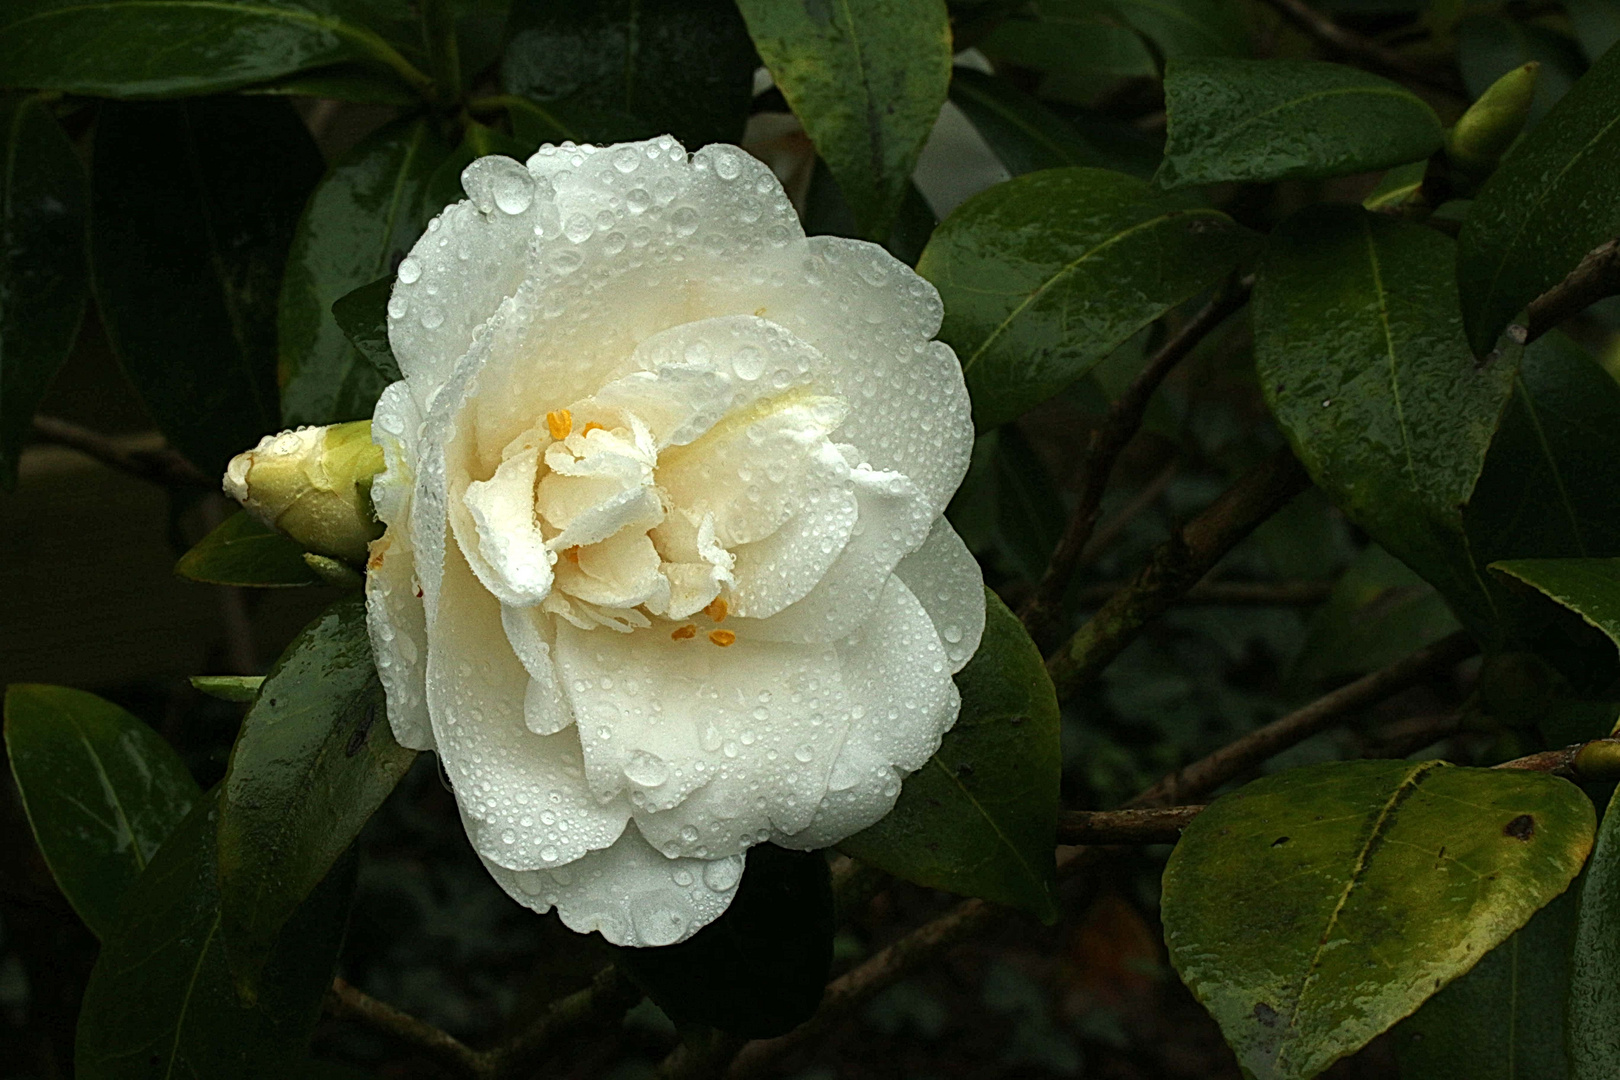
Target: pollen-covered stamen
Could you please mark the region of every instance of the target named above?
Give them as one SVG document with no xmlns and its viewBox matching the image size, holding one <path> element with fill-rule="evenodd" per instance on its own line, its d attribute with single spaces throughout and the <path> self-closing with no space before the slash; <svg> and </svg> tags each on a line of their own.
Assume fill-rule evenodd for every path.
<svg viewBox="0 0 1620 1080">
<path fill-rule="evenodd" d="M 595 430 L 608 430 L 603 424 L 592 421 L 586 424 L 582 431 L 582 435 L 588 435 Z"/>
<path fill-rule="evenodd" d="M 717 597 L 703 609 L 705 613 L 715 623 L 723 622 L 728 614 L 728 604 L 723 598 Z"/>
<path fill-rule="evenodd" d="M 737 640 L 737 636 L 734 632 L 721 629 L 710 631 L 708 635 L 709 640 L 714 644 L 721 647 L 727 647 L 733 644 Z"/>
<path fill-rule="evenodd" d="M 572 413 L 567 408 L 546 413 L 546 422 L 548 430 L 553 439 L 560 441 L 567 438 L 572 430 Z"/>
<path fill-rule="evenodd" d="M 685 624 L 672 631 L 670 636 L 674 640 L 686 640 L 694 638 L 697 633 L 697 626 L 694 624 Z"/>
</svg>

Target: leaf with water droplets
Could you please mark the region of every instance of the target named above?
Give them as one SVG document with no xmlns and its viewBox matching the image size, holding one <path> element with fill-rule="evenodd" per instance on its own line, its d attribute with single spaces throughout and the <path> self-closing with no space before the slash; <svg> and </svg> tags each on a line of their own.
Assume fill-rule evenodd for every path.
<svg viewBox="0 0 1620 1080">
<path fill-rule="evenodd" d="M 1039 652 L 1013 613 L 987 588 L 985 628 L 977 654 L 955 677 L 963 698 L 959 718 L 929 762 L 906 779 L 894 810 L 877 824 L 843 841 L 838 848 L 853 857 L 916 883 L 1018 906 L 1048 920 L 1056 918 L 1054 849 L 1061 762 L 1058 704 Z"/>
<path fill-rule="evenodd" d="M 233 970 L 241 984 L 252 985 L 285 922 L 322 879 L 412 764 L 416 752 L 400 747 L 392 734 L 368 639 L 362 598 L 340 600 L 313 622 L 285 652 L 260 689 L 238 736 L 223 785 L 219 821 L 219 854 L 222 925 Z"/>
</svg>

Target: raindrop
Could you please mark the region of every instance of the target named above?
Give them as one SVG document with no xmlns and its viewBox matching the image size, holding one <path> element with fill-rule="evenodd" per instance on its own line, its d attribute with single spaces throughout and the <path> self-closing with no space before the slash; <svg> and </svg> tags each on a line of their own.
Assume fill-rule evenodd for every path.
<svg viewBox="0 0 1620 1080">
<path fill-rule="evenodd" d="M 719 892 L 725 892 L 735 887 L 742 874 L 742 860 L 734 856 L 708 863 L 703 872 L 704 883 L 712 890 Z"/>
<path fill-rule="evenodd" d="M 413 258 L 407 257 L 400 264 L 397 271 L 399 282 L 406 284 L 412 284 L 420 278 L 422 270 L 421 264 Z"/>
</svg>

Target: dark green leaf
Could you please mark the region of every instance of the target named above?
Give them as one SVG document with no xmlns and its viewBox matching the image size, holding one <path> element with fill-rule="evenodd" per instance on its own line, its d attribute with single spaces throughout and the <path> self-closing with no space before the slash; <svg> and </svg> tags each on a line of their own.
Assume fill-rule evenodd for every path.
<svg viewBox="0 0 1620 1080">
<path fill-rule="evenodd" d="M 4 736 L 11 769 L 39 847 L 62 892 L 90 929 L 104 939 L 113 928 L 124 894 L 201 794 L 176 752 L 145 723 L 115 705 L 89 693 L 56 686 L 17 684 L 8 688 L 5 699 Z"/>
<path fill-rule="evenodd" d="M 1007 425 L 981 435 L 976 441 L 968 474 L 947 510 L 947 516 L 974 554 L 1003 575 L 1031 582 L 1038 581 L 1067 522 L 1064 504 L 1043 462 L 1014 424 Z"/>
<path fill-rule="evenodd" d="M 1620 790 L 1607 806 L 1589 867 L 1582 883 L 1568 994 L 1568 1043 L 1574 1080 L 1609 1080 L 1620 1073 L 1620 1032 L 1613 1020 L 1620 1011 L 1620 809 Z"/>
<path fill-rule="evenodd" d="M 1491 568 L 1527 583 L 1557 603 L 1579 614 L 1587 623 L 1601 631 L 1620 647 L 1620 558 L 1563 558 L 1510 560 L 1493 563 Z"/>
<path fill-rule="evenodd" d="M 1262 61 L 1208 58 L 1173 62 L 1167 68 L 1165 82 L 1168 140 L 1158 180 L 1166 189 L 1221 180 L 1270 181 L 1288 178 L 1324 178 L 1374 170 L 1425 158 L 1439 149 L 1444 139 L 1439 119 L 1425 102 L 1396 83 L 1357 69 L 1315 61 L 1273 59 Z"/>
<path fill-rule="evenodd" d="M 1620 385 L 1573 341 L 1555 331 L 1526 349 L 1512 395 L 1463 518 L 1478 561 L 1484 564 L 1510 558 L 1620 555 L 1620 432 Z"/>
<path fill-rule="evenodd" d="M 239 510 L 180 558 L 175 569 L 180 576 L 203 583 L 254 587 L 288 587 L 318 584 L 320 579 L 304 560 L 302 549 L 285 535 L 263 524 L 244 511 Z"/>
<path fill-rule="evenodd" d="M 1263 391 L 1277 420 L 1317 484 L 1361 527 L 1440 590 L 1466 626 L 1487 638 L 1498 632 L 1494 595 L 1470 553 L 1462 525 L 1462 510 L 1480 473 L 1519 362 L 1516 347 L 1482 365 L 1475 361 L 1463 336 L 1453 284 L 1445 270 L 1452 257 L 1452 242 L 1439 232 L 1347 206 L 1321 206 L 1298 213 L 1277 229 L 1267 245 L 1254 292 L 1255 355 Z"/>
<path fill-rule="evenodd" d="M 242 88 L 241 93 L 326 98 L 353 103 L 407 107 L 420 103 L 420 97 L 411 88 L 395 79 L 358 65 L 349 64 L 320 68 Z"/>
<path fill-rule="evenodd" d="M 917 267 L 940 291 L 947 311 L 940 336 L 958 352 L 973 402 L 975 424 L 982 431 L 1011 419 L 1069 385 L 1147 324 L 1221 279 L 1256 248 L 1255 236 L 1218 211 L 1198 208 L 1180 198 L 1163 196 L 1141 180 L 1104 170 L 1071 167 L 1027 175 L 996 186 L 967 201 L 939 226 Z"/>
<path fill-rule="evenodd" d="M 676 1023 L 709 1025 L 744 1038 L 767 1038 L 785 1033 L 809 1018 L 819 1006 L 832 961 L 832 942 L 835 925 L 833 899 L 825 856 L 820 852 L 787 851 L 767 843 L 749 848 L 744 875 L 728 910 L 685 942 L 663 948 L 616 948 L 617 962 Z"/>
<path fill-rule="evenodd" d="M 1569 274 L 1590 250 L 1620 234 L 1620 187 L 1613 180 L 1620 172 L 1620 50 L 1610 50 L 1509 154 L 1477 194 L 1458 239 L 1457 276 L 1469 339 L 1478 354 L 1489 350 L 1502 330 L 1535 298 Z"/>
<path fill-rule="evenodd" d="M 1305 1080 L 1378 1035 L 1512 934 L 1574 879 L 1591 848 L 1595 823 L 1592 805 L 1575 785 L 1541 773 L 1454 767 L 1441 762 L 1357 761 L 1306 766 L 1259 780 L 1217 801 L 1187 828 L 1164 872 L 1162 913 L 1172 964 L 1220 1025 L 1241 1064 L 1258 1080 Z"/>
<path fill-rule="evenodd" d="M 369 417 L 387 380 L 349 341 L 331 313 L 334 302 L 363 285 L 390 274 L 443 204 L 433 205 L 425 198 L 429 179 L 453 151 L 430 118 L 416 118 L 392 124 L 368 138 L 335 163 L 315 191 L 299 223 L 280 297 L 279 324 L 283 422 L 289 425 L 330 423 Z"/>
<path fill-rule="evenodd" d="M 1392 1034 L 1403 1077 L 1437 1080 L 1566 1080 L 1570 1075 L 1564 1044 L 1565 999 L 1570 986 L 1571 942 L 1575 930 L 1577 889 L 1572 887 L 1536 914 L 1522 929 L 1486 955 L 1470 971 L 1439 992 Z"/>
<path fill-rule="evenodd" d="M 1123 78 L 1157 78 L 1160 67 L 1143 37 L 1114 9 L 1086 0 L 1062 0 L 1056 3 L 1042 2 L 1037 16 L 1025 10 L 1001 22 L 980 47 L 1000 67 L 1010 64 L 1042 73 L 1039 96 L 1079 104 L 1087 103 Z"/>
<path fill-rule="evenodd" d="M 252 983 L 287 919 L 321 881 L 411 765 L 416 753 L 400 746 L 392 734 L 367 635 L 363 598 L 340 600 L 309 626 L 282 656 L 259 691 L 239 734 L 222 788 L 218 833 L 222 926 L 233 968 L 245 983 Z"/>
<path fill-rule="evenodd" d="M 296 1075 L 332 977 L 354 879 L 354 860 L 345 860 L 288 925 L 282 946 L 266 969 L 255 1003 L 242 1002 L 234 989 L 224 953 L 215 852 L 217 792 L 198 802 L 131 888 L 119 922 L 106 940 L 83 997 L 74 1052 L 77 1080 L 178 1080 L 182 1079 L 281 1080 Z"/>
<path fill-rule="evenodd" d="M 817 157 L 804 203 L 802 221 L 807 235 L 836 235 L 860 239 L 860 230 L 853 213 L 825 162 Z M 915 265 L 938 223 L 928 203 L 914 183 L 908 187 L 899 212 L 883 245 L 897 258 L 911 266 Z"/>
<path fill-rule="evenodd" d="M 264 681 L 263 676 L 192 676 L 189 680 L 192 686 L 200 692 L 219 699 L 239 703 L 252 703 Z"/>
<path fill-rule="evenodd" d="M 236 97 L 164 103 L 107 103 L 98 114 L 92 175 L 92 267 L 99 309 L 114 349 L 151 414 L 173 443 L 206 474 L 221 475 L 229 458 L 281 427 L 276 396 L 276 298 L 298 214 L 321 171 L 320 156 L 305 126 L 289 104 L 277 99 Z"/>
<path fill-rule="evenodd" d="M 1014 614 L 987 588 L 987 615 L 983 638 L 975 656 L 955 677 L 963 698 L 959 718 L 929 762 L 905 780 L 899 800 L 886 818 L 838 845 L 846 854 L 910 881 L 1023 908 L 1050 922 L 1056 918 L 1055 822 L 1058 809 L 1061 757 L 1057 701 L 1039 652 Z"/>
<path fill-rule="evenodd" d="M 1151 41 L 1166 60 L 1178 60 L 1202 57 L 1243 57 L 1250 53 L 1247 28 L 1242 7 L 1233 0 L 1111 0 L 1111 5 L 1127 22 Z"/>
<path fill-rule="evenodd" d="M 738 0 L 758 53 L 836 178 L 865 238 L 885 238 L 904 198 L 918 156 L 944 102 L 951 76 L 951 35 L 944 0 L 841 0 L 837 5 L 781 3 L 776 0 Z"/>
<path fill-rule="evenodd" d="M 1089 166 L 1113 168 L 1135 174 L 1142 158 L 1152 158 L 1151 149 L 1135 159 L 1094 145 L 1071 124 L 1007 81 L 965 67 L 954 68 L 949 97 L 965 114 L 1007 170 L 1015 176 L 1039 170 L 1067 166 Z"/>
<path fill-rule="evenodd" d="M 1440 596 L 1428 583 L 1377 544 L 1370 544 L 1338 579 L 1328 600 L 1312 615 L 1306 639 L 1294 663 L 1292 679 L 1306 685 L 1347 676 L 1358 676 L 1387 665 L 1459 629 L 1457 621 Z"/>
<path fill-rule="evenodd" d="M 334 302 L 331 309 L 334 320 L 360 355 L 370 362 L 383 383 L 391 383 L 403 378 L 388 339 L 387 306 L 395 279 L 390 275 L 351 291 Z"/>
<path fill-rule="evenodd" d="M 18 456 L 30 430 L 31 419 L 50 382 L 67 357 L 77 335 L 87 295 L 85 249 L 87 193 L 85 171 L 71 143 L 42 98 L 0 94 L 0 260 L 0 487 L 15 485 Z"/>
<path fill-rule="evenodd" d="M 731 0 L 514 0 L 501 79 L 507 91 L 549 106 L 576 107 L 633 118 L 641 130 L 614 132 L 609 138 L 672 134 L 691 150 L 712 142 L 740 143 L 750 104 L 756 55 L 736 6 Z M 588 123 L 587 141 L 598 141 L 608 134 Z"/>
<path fill-rule="evenodd" d="M 315 0 L 258 0 L 252 3 L 195 0 L 8 0 L 0 20 L 0 83 L 10 87 L 40 88 L 105 97 L 148 98 L 216 93 L 326 65 L 353 61 L 386 73 L 421 92 L 428 90 L 428 79 L 373 28 L 369 17 L 356 21 L 343 17 L 342 6 Z"/>
</svg>

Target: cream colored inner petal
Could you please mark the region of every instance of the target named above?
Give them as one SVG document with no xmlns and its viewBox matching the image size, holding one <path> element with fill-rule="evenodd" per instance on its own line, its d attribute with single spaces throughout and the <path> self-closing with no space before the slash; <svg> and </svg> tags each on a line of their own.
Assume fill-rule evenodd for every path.
<svg viewBox="0 0 1620 1080">
<path fill-rule="evenodd" d="M 505 602 L 520 606 L 539 604 L 552 590 L 554 553 L 548 550 L 535 513 L 535 478 L 539 460 L 538 448 L 530 448 L 502 462 L 491 479 L 471 483 L 462 499 L 475 525 L 479 553 L 491 572 L 500 579 L 509 595 L 499 596 Z"/>
</svg>

